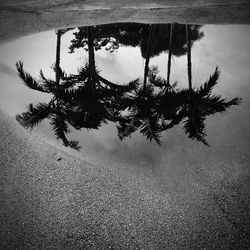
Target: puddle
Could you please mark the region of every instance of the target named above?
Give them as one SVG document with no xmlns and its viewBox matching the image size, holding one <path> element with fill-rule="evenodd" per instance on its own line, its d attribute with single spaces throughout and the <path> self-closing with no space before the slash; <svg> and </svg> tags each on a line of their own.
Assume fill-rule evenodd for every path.
<svg viewBox="0 0 250 250">
<path fill-rule="evenodd" d="M 0 46 L 0 107 L 19 121 L 25 127 L 39 132 L 65 146 L 79 150 L 79 154 L 86 155 L 102 163 L 111 164 L 115 161 L 125 165 L 140 166 L 162 173 L 174 167 L 177 172 L 188 168 L 198 172 L 202 169 L 212 178 L 235 178 L 244 172 L 249 162 L 250 129 L 249 124 L 249 76 L 249 45 L 250 27 L 245 25 L 211 25 L 199 26 L 195 25 L 165 24 L 153 25 L 124 23 L 46 32 L 22 38 Z M 226 170 L 221 175 L 221 163 Z"/>
<path fill-rule="evenodd" d="M 155 25 L 122 23 L 53 31 L 27 36 L 0 46 L 0 108 L 33 133 L 40 133 L 49 141 L 71 153 L 83 156 L 83 160 L 69 157 L 61 151 L 47 153 L 48 149 L 33 156 L 29 154 L 30 144 L 20 150 L 11 134 L 11 140 L 3 143 L 14 156 L 3 154 L 7 164 L 3 164 L 3 194 L 5 223 L 2 228 L 7 230 L 8 234 L 4 243 L 13 246 L 49 245 L 72 246 L 76 248 L 103 246 L 102 248 L 138 248 L 205 249 L 244 249 L 249 243 L 249 184 L 250 142 L 249 111 L 250 107 L 249 90 L 250 66 L 249 49 L 250 27 L 246 25 L 195 25 L 165 24 Z"/>
</svg>

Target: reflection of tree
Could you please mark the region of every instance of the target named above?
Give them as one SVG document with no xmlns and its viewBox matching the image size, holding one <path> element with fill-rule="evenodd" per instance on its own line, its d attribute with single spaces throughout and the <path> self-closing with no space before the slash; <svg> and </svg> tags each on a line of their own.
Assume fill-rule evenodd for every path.
<svg viewBox="0 0 250 250">
<path fill-rule="evenodd" d="M 210 76 L 209 80 L 197 90 L 194 90 L 192 86 L 192 74 L 191 51 L 191 31 L 193 27 L 192 25 L 185 25 L 186 31 L 187 55 L 188 67 L 187 65 L 188 75 L 188 95 L 186 90 L 181 91 L 180 95 L 184 98 L 184 104 L 181 109 L 178 115 L 174 118 L 174 123 L 177 123 L 181 120 L 186 119 L 184 122 L 184 129 L 185 131 L 191 139 L 196 139 L 207 145 L 207 141 L 203 138 L 206 136 L 204 123 L 206 116 L 219 112 L 222 112 L 233 105 L 237 105 L 241 102 L 239 98 L 235 98 L 228 102 L 227 102 L 219 96 L 213 95 L 212 97 L 211 93 L 213 88 L 218 82 L 219 77 L 220 73 L 217 67 L 212 77 Z"/>
<path fill-rule="evenodd" d="M 191 29 L 191 25 L 186 24 L 185 26 L 186 30 L 186 34 L 187 48 L 187 54 L 188 68 L 187 66 L 188 74 L 188 79 L 189 87 L 190 95 L 192 92 L 192 71 L 191 54 L 191 34 L 190 36 Z"/>
<path fill-rule="evenodd" d="M 99 71 L 96 66 L 95 59 L 95 46 L 94 42 L 95 38 L 95 30 L 93 26 L 87 27 L 87 31 L 88 40 L 87 38 L 88 61 L 85 65 L 78 70 L 78 74 L 74 75 L 69 75 L 66 80 L 69 82 L 69 85 L 73 83 L 73 86 L 77 85 L 78 87 L 70 90 L 66 89 L 66 92 L 63 94 L 68 96 L 69 100 L 79 106 L 85 121 L 86 120 L 93 124 L 93 128 L 98 128 L 101 124 L 107 120 L 113 120 L 120 114 L 114 107 L 118 107 L 117 99 L 126 92 L 131 90 L 135 88 L 135 82 L 131 82 L 126 85 L 120 85 L 113 83 L 106 79 L 101 76 Z M 82 122 L 79 125 L 80 128 L 83 124 Z"/>
<path fill-rule="evenodd" d="M 240 98 L 235 98 L 228 102 L 219 96 L 211 94 L 213 88 L 218 82 L 220 73 L 217 67 L 214 73 L 205 84 L 195 90 L 192 86 L 191 42 L 191 32 L 194 26 L 186 25 L 186 34 L 188 70 L 188 77 L 189 89 L 176 90 L 176 83 L 170 85 L 171 58 L 172 52 L 172 43 L 175 25 L 171 25 L 170 34 L 167 79 L 158 76 L 158 67 L 148 67 L 149 56 L 152 43 L 152 34 L 156 31 L 151 27 L 151 31 L 148 40 L 148 49 L 145 67 L 143 87 L 138 90 L 130 101 L 129 109 L 130 113 L 120 124 L 118 128 L 119 137 L 122 139 L 130 135 L 137 130 L 138 130 L 150 140 L 154 139 L 160 145 L 160 133 L 169 129 L 182 122 L 184 123 L 184 130 L 188 137 L 200 141 L 206 145 L 209 145 L 205 139 L 206 134 L 205 127 L 205 120 L 207 116 L 218 112 L 222 112 L 234 105 L 240 104 Z M 155 87 L 159 88 L 158 93 L 156 93 Z M 150 79 L 147 84 L 146 78 Z"/>
<path fill-rule="evenodd" d="M 214 73 L 199 89 L 193 89 L 192 84 L 192 73 L 191 54 L 192 38 L 197 28 L 192 25 L 187 25 L 183 27 L 185 31 L 184 39 L 186 39 L 188 64 L 188 77 L 189 89 L 176 90 L 176 83 L 170 85 L 171 59 L 175 39 L 176 35 L 176 25 L 172 24 L 170 29 L 167 80 L 159 76 L 157 67 L 148 68 L 147 60 L 149 61 L 152 45 L 154 38 L 150 35 L 156 33 L 156 28 L 151 26 L 151 31 L 148 40 L 148 45 L 144 77 L 144 88 L 139 89 L 133 97 L 129 107 L 130 113 L 127 117 L 126 122 L 120 123 L 118 129 L 120 138 L 122 139 L 139 129 L 141 133 L 145 135 L 150 140 L 154 139 L 157 143 L 160 143 L 160 133 L 169 129 L 182 122 L 184 123 L 184 130 L 188 137 L 200 141 L 206 145 L 209 145 L 205 139 L 206 134 L 205 125 L 205 118 L 209 115 L 225 111 L 232 106 L 240 104 L 240 98 L 234 98 L 229 102 L 217 95 L 212 95 L 212 91 L 214 87 L 218 82 L 220 73 L 217 67 Z M 146 86 L 146 77 L 148 77 L 149 80 Z M 157 93 L 156 88 L 159 88 Z"/>
<path fill-rule="evenodd" d="M 172 54 L 173 40 L 174 24 L 171 24 L 170 32 L 169 43 L 168 61 L 168 65 L 167 78 L 167 83 L 170 84 L 170 80 L 171 64 Z"/>
<path fill-rule="evenodd" d="M 70 50 L 71 54 L 77 48 L 85 48 L 89 53 L 89 67 L 94 69 L 94 50 L 98 50 L 103 47 L 112 52 L 117 49 L 122 45 L 127 46 L 140 46 L 142 55 L 145 59 L 144 75 L 143 84 L 146 85 L 150 72 L 149 64 L 150 58 L 161 53 L 162 51 L 169 50 L 168 71 L 168 76 L 167 80 L 169 85 L 171 61 L 172 54 L 179 56 L 186 53 L 185 25 L 173 24 L 140 24 L 126 23 L 124 24 L 108 24 L 89 27 L 80 27 L 78 32 L 74 32 L 75 38 L 71 41 Z M 199 39 L 204 35 L 200 30 L 200 26 L 193 24 L 190 38 L 192 42 Z M 97 75 L 96 78 L 106 84 L 110 83 L 110 82 Z"/>
<path fill-rule="evenodd" d="M 49 103 L 44 103 L 46 102 L 35 104 L 37 105 L 30 104 L 27 111 L 22 113 L 21 115 L 17 115 L 16 118 L 19 123 L 26 128 L 34 129 L 32 128 L 38 124 L 38 123 L 47 118 L 51 120 L 51 124 L 54 131 L 58 139 L 62 140 L 64 145 L 76 149 L 80 149 L 78 142 L 73 140 L 69 141 L 65 135 L 70 132 L 68 126 L 68 114 L 69 110 L 67 106 L 62 99 L 57 97 L 58 89 L 55 82 L 45 80 L 45 79 L 41 71 L 40 81 L 36 80 L 30 75 L 24 71 L 22 62 L 17 62 L 16 66 L 19 73 L 19 77 L 22 79 L 26 86 L 32 89 L 43 92 L 53 94 L 54 96 Z"/>
<path fill-rule="evenodd" d="M 146 24 L 124 23 L 118 24 L 112 24 L 98 25 L 93 27 L 95 35 L 94 41 L 93 41 L 95 50 L 100 50 L 98 49 L 104 48 L 109 51 L 112 52 L 116 50 L 121 46 L 127 46 L 140 47 L 143 58 L 147 58 L 148 39 L 150 35 L 152 25 Z M 148 56 L 153 57 L 159 55 L 161 52 L 169 50 L 171 24 L 155 24 L 155 34 L 151 42 L 151 52 Z M 184 55 L 187 51 L 185 36 L 185 25 L 179 24 L 175 24 L 175 28 L 173 33 L 172 54 L 178 56 Z M 88 27 L 79 27 L 77 32 L 74 33 L 75 37 L 72 41 L 70 48 L 70 52 L 74 52 L 75 49 L 84 47 L 87 51 L 88 41 Z M 203 34 L 200 30 L 201 26 L 197 25 L 192 25 L 191 37 L 191 41 L 193 42 L 202 38 Z"/>
<path fill-rule="evenodd" d="M 70 122 L 71 120 L 71 125 L 78 129 L 83 128 L 91 128 L 96 129 L 100 127 L 103 122 L 104 124 L 107 120 L 114 121 L 119 118 L 119 111 L 120 101 L 121 97 L 124 93 L 133 89 L 136 82 L 131 82 L 127 85 L 119 86 L 115 84 L 111 83 L 106 84 L 106 80 L 99 81 L 98 74 L 98 70 L 94 69 L 95 75 L 92 74 L 93 70 L 90 69 L 89 64 L 87 64 L 83 67 L 81 67 L 76 75 L 69 75 L 66 80 L 68 85 L 73 83 L 73 87 L 70 87 L 62 90 L 59 94 L 62 98 L 75 107 L 75 112 L 71 114 Z"/>
<path fill-rule="evenodd" d="M 226 111 L 229 108 L 234 105 L 238 105 L 240 102 L 240 98 L 235 98 L 230 101 L 227 101 L 218 95 L 212 95 L 212 91 L 215 85 L 218 84 L 218 81 L 220 73 L 216 67 L 214 74 L 210 76 L 209 80 L 205 82 L 202 86 L 197 89 L 192 89 L 192 91 L 189 90 L 191 89 L 177 90 L 170 89 L 172 90 L 165 92 L 161 99 L 161 103 L 159 107 L 159 113 L 163 115 L 165 119 L 170 121 L 163 127 L 163 131 L 169 129 L 183 121 L 184 123 L 184 129 L 185 131 L 191 139 L 196 139 L 207 145 L 207 142 L 204 137 L 206 136 L 204 123 L 207 116 L 220 112 Z"/>
<path fill-rule="evenodd" d="M 93 30 L 95 37 L 93 43 L 95 50 L 100 50 L 102 47 L 111 52 L 112 52 L 119 48 L 120 45 L 133 46 L 138 46 L 139 42 L 141 38 L 141 32 L 143 27 L 147 26 L 146 24 L 142 24 L 128 23 L 130 24 L 122 23 L 118 24 L 108 24 L 93 26 Z M 85 50 L 88 50 L 88 27 L 79 27 L 77 32 L 74 32 L 75 38 L 71 42 L 71 44 L 69 48 L 71 53 L 73 53 L 75 49 L 81 48 L 85 48 Z"/>
<path fill-rule="evenodd" d="M 201 87 L 194 89 L 192 85 L 192 71 L 191 56 L 192 36 L 197 33 L 198 27 L 190 25 L 183 26 L 186 33 L 185 40 L 188 62 L 188 89 L 176 89 L 177 83 L 170 85 L 171 63 L 171 58 L 176 48 L 174 42 L 180 28 L 177 24 L 170 24 L 167 35 L 169 48 L 167 74 L 167 79 L 161 78 L 157 67 L 149 67 L 149 60 L 153 54 L 156 33 L 166 26 L 150 25 L 142 25 L 143 29 L 149 29 L 147 40 L 147 49 L 144 75 L 143 79 L 136 79 L 125 85 L 119 85 L 111 82 L 101 76 L 95 62 L 95 50 L 101 40 L 95 34 L 102 34 L 99 26 L 95 27 L 91 26 L 85 29 L 87 38 L 86 45 L 88 52 L 88 62 L 78 70 L 78 74 L 66 74 L 60 67 L 60 49 L 61 37 L 66 30 L 58 30 L 57 35 L 56 60 L 54 69 L 55 73 L 55 80 L 47 79 L 41 70 L 39 80 L 34 79 L 31 75 L 24 71 L 22 61 L 16 64 L 19 76 L 28 87 L 34 90 L 54 95 L 49 103 L 30 104 L 27 111 L 16 117 L 19 123 L 25 127 L 31 129 L 44 119 L 48 118 L 58 139 L 62 140 L 64 145 L 76 149 L 80 149 L 77 141 L 67 139 L 66 135 L 70 132 L 69 126 L 78 129 L 97 129 L 104 123 L 110 121 L 118 124 L 118 137 L 123 139 L 138 131 L 149 140 L 161 144 L 160 137 L 163 132 L 183 122 L 185 132 L 189 138 L 199 140 L 207 146 L 205 124 L 206 116 L 225 111 L 232 106 L 240 104 L 240 98 L 235 98 L 228 102 L 220 96 L 212 94 L 212 90 L 218 82 L 220 74 L 218 68 Z"/>
<path fill-rule="evenodd" d="M 80 73 L 79 71 L 80 79 L 81 80 L 85 80 L 86 84 L 90 86 L 93 90 L 93 92 L 98 84 L 100 86 L 101 83 L 113 89 L 120 90 L 127 90 L 134 87 L 133 85 L 121 85 L 115 84 L 100 76 L 100 75 L 96 67 L 95 61 L 94 46 L 94 41 L 95 37 L 94 28 L 95 27 L 92 26 L 88 27 L 88 57 L 89 59 L 88 64 L 85 65 L 85 67 L 82 67 Z M 75 76 L 76 80 L 78 76 Z M 85 79 L 82 78 L 83 75 Z"/>
<path fill-rule="evenodd" d="M 36 105 L 30 104 L 27 111 L 15 117 L 19 123 L 25 127 L 31 129 L 44 119 L 49 118 L 54 131 L 58 139 L 62 140 L 64 145 L 76 149 L 80 148 L 77 141 L 68 141 L 65 135 L 70 132 L 68 125 L 70 125 L 77 129 L 85 128 L 90 129 L 97 129 L 101 124 L 107 120 L 113 121 L 119 117 L 118 101 L 125 92 L 135 88 L 136 82 L 131 82 L 127 85 L 117 85 L 100 76 L 95 64 L 95 59 L 93 41 L 94 36 L 92 27 L 88 28 L 88 42 L 89 60 L 87 64 L 79 69 L 78 74 L 74 75 L 73 74 L 67 75 L 60 67 L 60 51 L 61 37 L 67 30 L 61 30 L 57 31 L 56 61 L 54 66 L 55 76 L 55 81 L 46 78 L 41 70 L 40 73 L 40 79 L 36 80 L 29 74 L 24 71 L 22 62 L 18 62 L 16 66 L 20 77 L 23 81 L 25 85 L 32 89 L 46 93 L 50 93 L 54 96 L 49 103 L 39 103 Z"/>
<path fill-rule="evenodd" d="M 61 70 L 60 65 L 60 50 L 61 36 L 68 30 L 58 30 L 57 33 L 56 61 L 54 69 L 55 73 L 55 81 L 46 79 L 42 71 L 40 71 L 40 79 L 38 80 L 34 79 L 31 75 L 25 72 L 23 68 L 23 63 L 19 61 L 15 64 L 20 78 L 22 79 L 24 84 L 30 88 L 41 92 L 54 94 L 54 96 L 49 103 L 39 103 L 36 105 L 30 104 L 27 111 L 21 114 L 16 116 L 17 121 L 23 126 L 31 129 L 44 119 L 49 118 L 51 122 L 52 127 L 58 139 L 62 140 L 64 145 L 79 150 L 80 148 L 77 141 L 67 139 L 66 134 L 70 132 L 67 124 L 68 120 L 67 116 L 69 111 L 68 107 L 62 98 L 58 98 L 58 94 L 62 88 L 66 88 L 67 87 L 59 82 L 61 78 L 65 77 L 65 73 Z"/>
<path fill-rule="evenodd" d="M 200 141 L 206 145 L 209 145 L 205 139 L 206 134 L 205 127 L 205 120 L 207 116 L 220 112 L 224 112 L 233 105 L 237 105 L 241 102 L 239 98 L 235 98 L 229 101 L 227 101 L 218 95 L 212 95 L 212 91 L 214 87 L 218 82 L 220 72 L 219 72 L 217 67 L 214 73 L 207 82 L 197 89 L 193 89 L 191 94 L 189 89 L 177 90 L 174 85 L 164 89 L 158 93 L 155 93 L 153 85 L 147 85 L 145 91 L 141 87 L 130 100 L 126 100 L 130 112 L 120 124 L 118 127 L 119 137 L 122 139 L 130 135 L 134 132 L 139 129 L 141 133 L 151 140 L 153 139 L 158 143 L 160 143 L 160 134 L 164 131 L 169 129 L 177 125 L 182 122 L 184 123 L 184 130 L 188 137 Z"/>
<path fill-rule="evenodd" d="M 152 41 L 153 39 L 156 26 L 157 25 L 154 24 L 150 25 L 150 32 L 147 44 L 147 51 L 145 63 L 144 72 L 144 79 L 143 83 L 144 87 L 146 86 L 148 74 L 149 68 L 149 64 L 150 58 L 152 47 Z"/>
<path fill-rule="evenodd" d="M 151 52 L 150 57 L 153 57 L 158 55 L 165 51 L 168 51 L 170 46 L 170 41 L 171 29 L 173 24 L 157 24 L 156 27 L 155 31 L 155 35 L 152 41 L 152 48 Z M 176 56 L 181 56 L 187 53 L 187 49 L 185 35 L 185 25 L 181 24 L 174 24 L 174 30 L 172 30 L 172 54 Z M 192 43 L 195 41 L 199 40 L 203 37 L 204 33 L 200 31 L 201 26 L 197 25 L 192 25 L 191 38 Z M 149 28 L 147 28 L 147 30 L 141 32 L 144 36 L 140 43 L 141 52 L 143 57 L 146 58 L 147 44 L 146 42 L 150 32 Z"/>
<path fill-rule="evenodd" d="M 147 139 L 156 141 L 160 145 L 160 140 L 161 126 L 159 117 L 156 111 L 157 95 L 154 90 L 154 86 L 152 84 L 149 84 L 138 87 L 131 96 L 123 99 L 124 106 L 127 108 L 127 114 L 120 119 L 118 127 L 118 135 L 120 139 L 124 139 L 124 138 L 129 136 L 137 130 L 139 130 L 141 134 L 143 134 Z M 139 81 L 139 79 L 136 80 Z"/>
<path fill-rule="evenodd" d="M 94 54 L 94 50 L 98 50 L 103 47 L 111 52 L 119 48 L 119 46 L 140 46 L 142 55 L 145 59 L 144 78 L 144 86 L 146 83 L 149 71 L 149 62 L 151 57 L 158 55 L 163 51 L 169 50 L 168 73 L 167 81 L 169 81 L 170 76 L 171 58 L 172 54 L 178 56 L 185 54 L 187 50 L 185 35 L 185 25 L 175 24 L 140 24 L 127 23 L 123 24 L 108 24 L 89 27 L 80 27 L 78 32 L 74 33 L 75 37 L 72 41 L 70 48 L 71 54 L 76 48 L 80 48 L 82 47 L 89 51 L 89 59 L 91 54 Z M 192 42 L 201 38 L 203 34 L 200 30 L 200 26 L 196 25 L 192 25 L 192 29 L 190 32 L 190 38 Z M 90 40 L 92 45 L 90 48 Z"/>
</svg>

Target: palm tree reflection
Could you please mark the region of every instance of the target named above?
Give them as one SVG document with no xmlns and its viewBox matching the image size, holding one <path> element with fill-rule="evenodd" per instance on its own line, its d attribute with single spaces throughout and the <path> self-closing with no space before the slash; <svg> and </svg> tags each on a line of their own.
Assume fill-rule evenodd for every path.
<svg viewBox="0 0 250 250">
<path fill-rule="evenodd" d="M 90 129 L 96 129 L 108 120 L 115 121 L 119 118 L 119 111 L 117 102 L 123 94 L 135 88 L 136 81 L 131 82 L 127 85 L 117 85 L 100 76 L 99 72 L 96 68 L 93 45 L 93 29 L 89 26 L 88 52 L 89 50 L 89 62 L 79 69 L 77 75 L 67 74 L 60 68 L 60 52 L 61 36 L 68 30 L 57 30 L 57 37 L 56 60 L 54 69 L 55 73 L 55 80 L 47 79 L 41 70 L 39 80 L 34 79 L 32 76 L 24 71 L 22 62 L 17 62 L 16 67 L 20 77 L 25 85 L 34 90 L 52 94 L 54 96 L 49 103 L 39 103 L 36 105 L 30 104 L 27 111 L 21 114 L 16 116 L 17 121 L 23 126 L 31 129 L 44 119 L 49 118 L 54 131 L 58 139 L 62 140 L 64 145 L 79 150 L 80 148 L 78 141 L 73 140 L 69 141 L 66 136 L 70 131 L 69 126 L 70 125 L 77 129 L 85 128 Z"/>
<path fill-rule="evenodd" d="M 55 74 L 55 80 L 50 80 L 46 78 L 41 69 L 40 74 L 40 79 L 38 80 L 34 79 L 31 75 L 24 71 L 23 67 L 23 63 L 20 61 L 16 63 L 16 66 L 19 76 L 23 81 L 23 83 L 31 89 L 46 93 L 49 93 L 53 95 L 53 97 L 49 103 L 41 102 L 35 105 L 31 104 L 28 106 L 28 110 L 20 115 L 17 115 L 16 118 L 19 123 L 26 128 L 31 129 L 44 119 L 48 117 L 51 121 L 50 124 L 51 124 L 57 138 L 62 140 L 64 146 L 79 150 L 80 148 L 78 141 L 72 140 L 68 140 L 66 136 L 70 131 L 69 124 L 68 113 L 70 113 L 72 109 L 68 104 L 60 95 L 61 89 L 66 89 L 70 86 L 61 81 L 66 75 L 60 67 L 60 52 L 61 36 L 69 30 L 67 29 L 63 30 L 59 30 L 56 32 L 57 36 L 56 59 L 54 70 Z"/>
<path fill-rule="evenodd" d="M 159 113 L 163 115 L 165 119 L 169 121 L 163 128 L 164 131 L 182 122 L 184 123 L 184 130 L 189 138 L 198 140 L 207 145 L 209 145 L 205 139 L 206 134 L 204 122 L 207 116 L 220 112 L 224 112 L 229 108 L 234 105 L 238 105 L 240 102 L 240 98 L 234 98 L 230 101 L 226 101 L 226 99 L 221 98 L 221 96 L 212 94 L 213 87 L 218 84 L 219 77 L 220 73 L 217 66 L 214 72 L 204 84 L 200 87 L 196 89 L 192 89 L 192 93 L 189 89 L 177 90 L 173 90 L 165 92 L 161 99 L 161 103 L 159 107 Z"/>
<path fill-rule="evenodd" d="M 161 129 L 160 118 L 157 112 L 157 106 L 159 95 L 155 91 L 154 86 L 150 83 L 146 85 L 142 84 L 134 91 L 132 95 L 126 97 L 121 101 L 126 105 L 122 105 L 127 109 L 127 114 L 122 117 L 119 122 L 118 129 L 118 135 L 120 139 L 124 139 L 124 138 L 129 136 L 137 130 L 139 129 L 141 134 L 143 134 L 147 139 L 156 141 L 160 145 L 160 137 Z M 137 79 L 138 83 L 140 81 Z"/>
<path fill-rule="evenodd" d="M 220 112 L 224 112 L 232 106 L 240 104 L 240 98 L 235 98 L 229 101 L 211 93 L 218 83 L 220 72 L 217 66 L 214 72 L 204 84 L 198 88 L 192 88 L 191 45 L 191 33 L 195 33 L 197 27 L 186 25 L 186 36 L 188 67 L 188 89 L 177 89 L 177 83 L 170 84 L 171 60 L 174 48 L 178 50 L 174 44 L 176 32 L 176 24 L 170 25 L 167 79 L 160 77 L 157 67 L 149 67 L 149 60 L 152 53 L 152 42 L 157 25 L 151 25 L 148 41 L 146 61 L 143 79 L 138 78 L 125 85 L 114 84 L 101 76 L 95 62 L 95 50 L 96 42 L 100 42 L 95 36 L 95 31 L 102 32 L 98 29 L 93 27 L 87 27 L 87 41 L 84 37 L 88 52 L 88 62 L 78 70 L 78 74 L 66 74 L 60 67 L 60 46 L 61 36 L 68 30 L 58 30 L 57 35 L 57 46 L 56 61 L 54 69 L 55 73 L 55 81 L 46 78 L 41 70 L 39 80 L 34 79 L 31 75 L 24 71 L 22 62 L 17 62 L 16 66 L 20 77 L 28 88 L 53 95 L 52 99 L 47 103 L 30 104 L 27 111 L 15 117 L 23 127 L 31 129 L 44 119 L 48 118 L 58 139 L 62 139 L 63 145 L 79 150 L 80 148 L 78 141 L 68 140 L 66 136 L 70 131 L 69 126 L 79 130 L 83 128 L 90 129 L 98 129 L 104 123 L 110 121 L 116 124 L 120 140 L 130 136 L 137 130 L 150 141 L 154 141 L 160 145 L 162 133 L 183 122 L 183 128 L 188 137 L 208 145 L 206 138 L 205 120 L 207 116 Z M 112 38 L 103 39 L 107 42 Z"/>
</svg>

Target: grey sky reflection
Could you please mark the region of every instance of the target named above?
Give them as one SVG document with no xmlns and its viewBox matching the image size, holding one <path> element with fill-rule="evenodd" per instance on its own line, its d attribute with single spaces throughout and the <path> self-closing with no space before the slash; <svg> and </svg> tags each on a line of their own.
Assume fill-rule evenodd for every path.
<svg viewBox="0 0 250 250">
<path fill-rule="evenodd" d="M 200 144 L 187 139 L 182 130 L 178 127 L 168 131 L 163 136 L 161 148 L 154 143 L 150 143 L 137 134 L 123 142 L 118 139 L 114 127 L 105 124 L 99 131 L 73 131 L 70 137 L 74 138 L 78 137 L 83 148 L 81 154 L 94 158 L 98 161 L 109 163 L 114 160 L 128 165 L 142 165 L 147 168 L 170 173 L 171 165 L 181 169 L 185 167 L 184 161 L 188 158 L 188 164 L 199 161 L 205 162 L 209 159 L 211 165 L 215 167 L 220 166 L 220 161 L 224 160 L 229 164 L 237 158 L 246 159 L 237 162 L 237 169 L 244 168 L 248 161 L 249 154 L 248 150 L 250 142 L 249 115 L 250 102 L 249 98 L 250 88 L 249 84 L 250 52 L 249 47 L 250 27 L 242 25 L 224 26 L 207 25 L 202 28 L 205 35 L 200 41 L 196 41 L 192 49 L 193 79 L 194 85 L 198 86 L 205 81 L 218 65 L 222 73 L 219 84 L 214 90 L 226 98 L 231 98 L 238 96 L 243 99 L 243 103 L 224 114 L 219 114 L 208 118 L 206 122 L 208 138 L 211 147 L 207 148 Z M 0 72 L 1 76 L 0 85 L 0 106 L 9 114 L 14 115 L 24 111 L 27 104 L 43 100 L 44 95 L 31 90 L 21 84 L 19 79 L 14 76 L 15 68 L 15 62 L 21 59 L 24 63 L 25 69 L 33 75 L 38 75 L 41 68 L 47 76 L 54 77 L 51 67 L 55 60 L 55 51 L 56 37 L 54 32 L 46 32 L 23 38 L 0 47 Z M 116 52 L 111 54 L 103 50 L 96 52 L 96 63 L 103 76 L 115 82 L 124 83 L 143 75 L 143 61 L 138 48 L 122 47 Z M 68 47 L 72 38 L 71 30 L 63 36 L 62 41 L 61 60 L 62 68 L 69 72 L 74 73 L 87 59 L 87 53 L 82 49 L 77 50 L 74 54 L 68 54 Z M 178 87 L 187 87 L 186 56 L 173 57 L 171 81 L 178 81 Z M 167 67 L 167 53 L 162 53 L 161 55 L 151 59 L 150 65 L 158 65 L 161 75 L 166 77 Z M 47 128 L 47 121 L 35 129 L 41 132 L 50 138 L 54 135 Z M 229 167 L 235 169 L 235 165 Z M 212 160 L 211 155 L 215 156 Z"/>
</svg>

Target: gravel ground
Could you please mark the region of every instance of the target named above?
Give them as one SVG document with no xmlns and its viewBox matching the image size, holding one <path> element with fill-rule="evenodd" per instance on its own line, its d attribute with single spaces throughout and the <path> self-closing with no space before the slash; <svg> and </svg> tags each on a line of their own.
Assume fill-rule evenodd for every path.
<svg viewBox="0 0 250 250">
<path fill-rule="evenodd" d="M 50 144 L 39 135 L 31 135 L 6 114 L 0 110 L 0 183 L 1 187 L 0 206 L 0 249 L 150 249 L 250 249 L 249 241 L 250 209 L 249 199 L 250 189 L 249 178 L 244 180 L 231 190 L 213 186 L 213 189 L 193 182 L 193 189 L 188 193 L 176 193 L 158 187 L 157 180 L 146 176 L 137 176 L 113 167 L 97 165 L 86 159 L 80 158 Z M 119 21 L 156 22 L 230 23 L 250 23 L 249 1 L 220 1 L 220 8 L 216 5 L 219 1 L 189 1 L 193 6 L 186 6 L 188 1 L 175 1 L 176 7 L 172 1 L 144 1 L 138 0 L 126 2 L 127 6 L 122 1 L 105 1 L 44 1 L 10 0 L 0 2 L 0 41 L 4 42 L 28 34 L 63 27 L 95 24 Z"/>
<path fill-rule="evenodd" d="M 217 23 L 224 24 L 226 23 L 245 24 L 250 24 L 250 5 L 248 0 L 225 0 L 221 1 L 211 0 L 180 0 L 176 1 L 170 0 L 115 0 L 56 0 L 52 1 L 30 0 L 9 0 L 7 1 L 0 1 L 0 41 L 14 39 L 26 35 L 42 31 L 60 28 L 108 23 L 113 22 L 143 22 L 154 23 L 171 22 L 188 23 L 211 24 Z"/>
<path fill-rule="evenodd" d="M 207 194 L 200 189 L 189 195 L 180 196 L 160 190 L 144 178 L 131 175 L 124 171 L 104 166 L 95 165 L 85 159 L 79 158 L 49 144 L 40 135 L 30 134 L 16 123 L 13 119 L 1 111 L 0 118 L 0 161 L 1 173 L 0 177 L 1 189 L 1 206 L 0 249 L 161 249 L 230 249 L 246 249 L 250 246 L 247 237 L 247 226 L 242 226 L 242 218 L 246 220 L 250 216 L 235 210 L 239 206 L 231 204 L 231 208 L 238 217 L 224 213 L 224 207 L 219 206 L 211 191 Z"/>
</svg>

